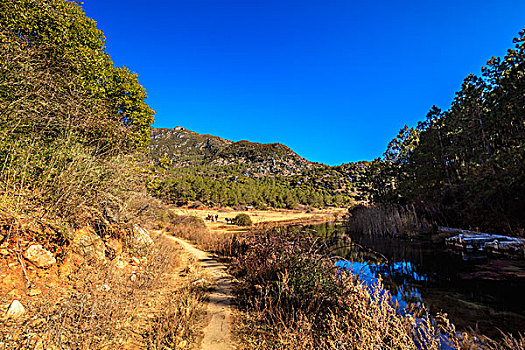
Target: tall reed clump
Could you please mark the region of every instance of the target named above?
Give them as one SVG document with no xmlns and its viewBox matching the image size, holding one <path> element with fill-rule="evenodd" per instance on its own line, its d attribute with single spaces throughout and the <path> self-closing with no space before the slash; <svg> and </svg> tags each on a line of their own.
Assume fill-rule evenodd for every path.
<svg viewBox="0 0 525 350">
<path fill-rule="evenodd" d="M 368 206 L 357 206 L 349 211 L 349 218 L 347 221 L 347 225 L 350 231 L 357 233 L 369 235 L 412 236 L 431 233 L 432 229 L 432 225 L 423 217 L 417 213 L 416 208 L 412 205 L 405 206 L 392 204 L 375 204 Z"/>
<path fill-rule="evenodd" d="M 445 315 L 430 316 L 423 310 L 403 313 L 398 310 L 380 282 L 373 288 L 362 283 L 357 276 L 336 268 L 333 261 L 322 254 L 322 245 L 312 238 L 295 236 L 284 233 L 279 235 L 269 233 L 246 236 L 244 243 L 246 249 L 239 251 L 233 262 L 232 272 L 239 281 L 237 300 L 241 311 L 238 333 L 247 349 L 406 349 L 481 348 L 492 345 L 488 340 L 460 335 L 448 321 Z"/>
</svg>

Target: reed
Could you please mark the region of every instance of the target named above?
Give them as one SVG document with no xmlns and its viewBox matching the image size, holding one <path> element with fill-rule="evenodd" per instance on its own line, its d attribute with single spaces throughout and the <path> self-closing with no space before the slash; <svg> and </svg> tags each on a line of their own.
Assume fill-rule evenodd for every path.
<svg viewBox="0 0 525 350">
<path fill-rule="evenodd" d="M 368 206 L 357 206 L 349 211 L 349 217 L 346 223 L 349 230 L 355 233 L 370 235 L 412 236 L 430 234 L 432 231 L 432 225 L 424 216 L 419 215 L 414 205 L 407 205 L 407 206 L 392 204 L 376 204 Z"/>
</svg>

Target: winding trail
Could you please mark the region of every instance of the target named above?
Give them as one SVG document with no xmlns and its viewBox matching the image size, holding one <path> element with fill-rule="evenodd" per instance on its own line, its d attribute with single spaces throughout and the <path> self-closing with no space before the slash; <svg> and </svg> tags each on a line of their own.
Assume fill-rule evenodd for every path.
<svg viewBox="0 0 525 350">
<path fill-rule="evenodd" d="M 209 295 L 207 312 L 210 319 L 209 323 L 203 330 L 204 336 L 201 343 L 200 349 L 205 350 L 230 350 L 236 348 L 231 339 L 231 304 L 233 299 L 232 292 L 231 278 L 226 272 L 226 266 L 213 259 L 205 252 L 195 247 L 189 243 L 181 239 L 171 236 L 167 236 L 171 239 L 177 242 L 196 258 L 204 271 L 209 275 L 212 280 L 210 281 L 213 286 Z"/>
</svg>

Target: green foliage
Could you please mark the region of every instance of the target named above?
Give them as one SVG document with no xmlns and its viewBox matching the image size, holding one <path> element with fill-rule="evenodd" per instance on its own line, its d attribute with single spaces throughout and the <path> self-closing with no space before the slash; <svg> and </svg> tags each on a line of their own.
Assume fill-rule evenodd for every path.
<svg viewBox="0 0 525 350">
<path fill-rule="evenodd" d="M 86 17 L 80 6 L 76 3 L 63 0 L 44 1 L 40 0 L 1 0 L 0 5 L 0 26 L 2 67 L 0 72 L 2 113 L 2 121 L 11 125 L 10 132 L 25 134 L 29 130 L 43 134 L 52 133 L 51 137 L 74 129 L 85 137 L 87 143 L 94 144 L 103 152 L 128 151 L 148 144 L 151 123 L 153 119 L 153 112 L 145 103 L 145 91 L 138 83 L 137 76 L 126 69 L 115 67 L 105 49 L 105 39 L 103 33 L 97 29 L 95 21 Z"/>
<path fill-rule="evenodd" d="M 514 40 L 515 46 L 502 58 L 492 58 L 482 70 L 482 76 L 468 75 L 449 110 L 443 112 L 435 106 L 430 110 L 425 121 L 419 123 L 416 129 L 404 128 L 390 144 L 382 160 L 376 160 L 368 171 L 368 179 L 372 186 L 371 192 L 376 201 L 389 201 L 403 204 L 409 202 L 418 203 L 439 213 L 441 222 L 461 226 L 481 227 L 486 230 L 504 231 L 516 234 L 523 234 L 525 226 L 525 141 L 525 30 Z"/>
<path fill-rule="evenodd" d="M 236 169 L 204 167 L 202 173 L 195 168 L 185 169 L 171 169 L 148 183 L 148 187 L 152 193 L 172 203 L 181 204 L 198 200 L 209 205 L 218 204 L 229 206 L 250 205 L 259 208 L 265 208 L 269 207 L 294 209 L 301 205 L 317 207 L 325 207 L 326 205 L 341 206 L 347 206 L 354 201 L 350 195 L 326 189 L 306 183 L 298 183 L 296 177 L 285 177 L 281 176 L 269 177 L 251 177 L 240 175 Z"/>
<path fill-rule="evenodd" d="M 234 219 L 234 223 L 239 226 L 252 226 L 252 221 L 248 214 L 238 214 Z"/>
<path fill-rule="evenodd" d="M 153 112 L 145 103 L 145 90 L 138 84 L 137 76 L 126 69 L 115 67 L 105 49 L 105 38 L 92 19 L 87 18 L 78 3 L 62 0 L 0 0 L 0 190 L 2 207 L 15 211 L 25 206 L 26 210 L 44 210 L 68 219 L 87 206 L 100 207 L 111 197 L 110 192 L 117 191 L 124 183 L 113 183 L 129 173 L 120 168 L 123 157 L 148 144 Z"/>
</svg>

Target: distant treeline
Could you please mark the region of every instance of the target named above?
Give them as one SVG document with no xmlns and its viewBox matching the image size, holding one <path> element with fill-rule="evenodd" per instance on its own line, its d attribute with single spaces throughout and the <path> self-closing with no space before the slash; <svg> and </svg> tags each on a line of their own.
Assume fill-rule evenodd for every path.
<svg viewBox="0 0 525 350">
<path fill-rule="evenodd" d="M 160 197 L 177 204 L 185 204 L 190 201 L 200 201 L 209 205 L 224 205 L 228 206 L 249 205 L 259 208 L 296 208 L 301 205 L 321 208 L 327 206 L 350 206 L 354 201 L 353 196 L 346 191 L 339 192 L 329 187 L 324 188 L 319 184 L 315 185 L 311 180 L 312 176 L 296 176 L 292 177 L 274 176 L 256 177 L 244 175 L 240 172 L 227 168 L 216 167 L 208 168 L 206 174 L 194 169 L 170 169 L 168 174 L 162 180 L 158 178 L 149 182 L 149 189 Z"/>
<path fill-rule="evenodd" d="M 444 224 L 506 232 L 523 235 L 525 225 L 525 29 L 514 40 L 515 46 L 502 58 L 491 58 L 483 68 L 481 76 L 470 75 L 465 79 L 450 108 L 444 111 L 434 106 L 423 121 L 414 128 L 404 127 L 389 144 L 384 156 L 372 162 L 367 171 L 368 190 L 374 201 L 404 204 L 414 204 L 420 214 L 432 217 L 434 221 Z"/>
</svg>

